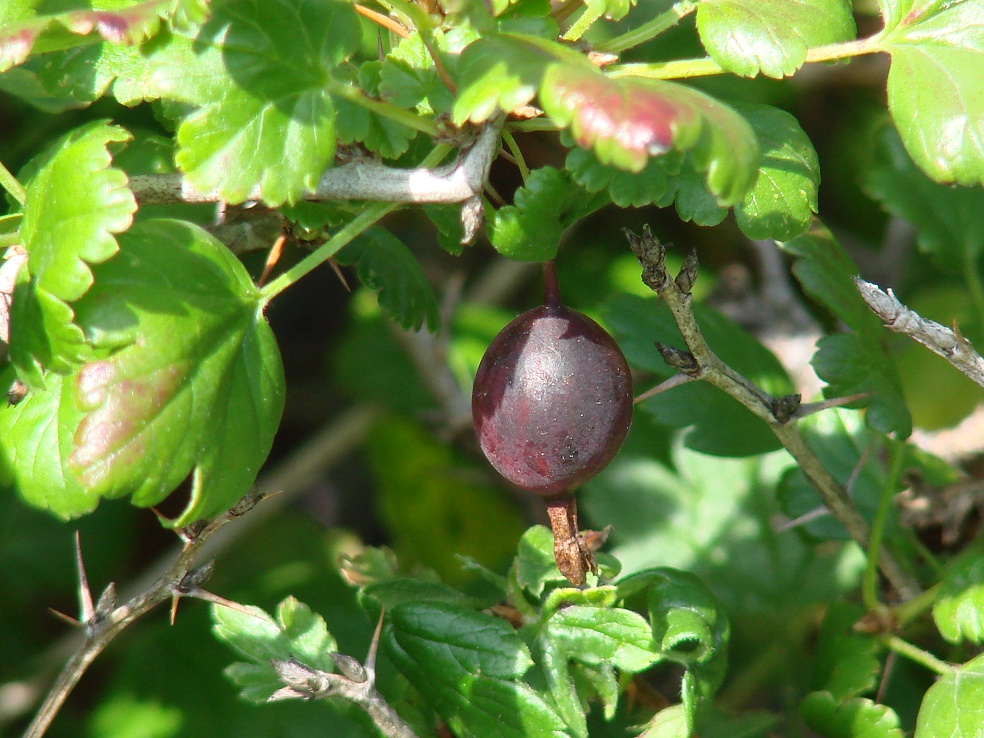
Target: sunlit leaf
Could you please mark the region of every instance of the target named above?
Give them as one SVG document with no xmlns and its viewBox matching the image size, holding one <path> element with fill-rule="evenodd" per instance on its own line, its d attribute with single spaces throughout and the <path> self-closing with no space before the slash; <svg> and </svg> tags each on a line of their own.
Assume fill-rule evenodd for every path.
<svg viewBox="0 0 984 738">
<path fill-rule="evenodd" d="M 945 639 L 954 643 L 965 641 L 976 644 L 984 643 L 984 542 L 979 541 L 965 549 L 948 565 L 941 584 L 941 590 L 933 605 L 933 617 L 938 629 Z"/>
<path fill-rule="evenodd" d="M 914 738 L 935 738 L 942 735 L 951 738 L 977 738 L 984 723 L 984 655 L 980 655 L 946 674 L 928 689 L 924 697 L 919 711 Z"/>
</svg>

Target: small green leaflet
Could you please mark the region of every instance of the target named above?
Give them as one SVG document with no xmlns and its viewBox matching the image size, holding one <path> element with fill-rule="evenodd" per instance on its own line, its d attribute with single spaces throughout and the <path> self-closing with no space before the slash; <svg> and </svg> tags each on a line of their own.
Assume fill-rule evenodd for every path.
<svg viewBox="0 0 984 738">
<path fill-rule="evenodd" d="M 907 151 L 918 166 L 937 182 L 970 186 L 984 184 L 984 97 L 980 92 L 984 87 L 984 4 L 972 0 L 951 2 L 925 2 L 913 4 L 913 0 L 879 0 L 887 23 L 881 39 L 883 49 L 890 54 L 892 60 L 887 82 L 889 108 Z"/>
<path fill-rule="evenodd" d="M 555 258 L 563 233 L 578 220 L 608 203 L 607 194 L 593 195 L 577 185 L 566 172 L 550 167 L 543 167 L 532 172 L 524 185 L 516 191 L 513 205 L 500 208 L 487 225 L 490 240 L 497 251 L 507 257 L 523 261 L 545 261 Z"/>
<path fill-rule="evenodd" d="M 941 583 L 941 589 L 933 605 L 933 617 L 939 631 L 948 642 L 955 643 L 966 641 L 978 645 L 984 642 L 984 541 L 978 539 L 948 565 Z"/>
<path fill-rule="evenodd" d="M 873 636 L 855 631 L 853 627 L 865 613 L 860 606 L 838 600 L 831 604 L 826 613 L 820 632 L 815 653 L 812 682 L 814 689 L 828 692 L 838 701 L 865 694 L 875 689 L 882 669 L 880 655 L 883 647 Z"/>
<path fill-rule="evenodd" d="M 329 632 L 324 619 L 292 596 L 278 604 L 275 619 L 258 607 L 248 607 L 245 612 L 213 604 L 211 608 L 214 635 L 249 662 L 237 662 L 226 669 L 227 676 L 241 688 L 241 696 L 248 701 L 263 703 L 283 685 L 269 661 L 295 659 L 306 666 L 323 671 L 334 672 L 335 666 L 331 654 L 337 650 L 336 642 Z"/>
<path fill-rule="evenodd" d="M 984 723 L 984 655 L 980 655 L 946 674 L 926 692 L 918 716 L 914 738 L 936 738 L 941 735 L 950 738 L 978 738 Z"/>
<path fill-rule="evenodd" d="M 872 393 L 872 398 L 861 402 L 870 403 L 866 419 L 871 428 L 884 432 L 894 432 L 905 438 L 912 432 L 912 424 L 902 391 L 897 369 L 883 340 L 884 330 L 880 320 L 870 311 L 857 291 L 852 278 L 859 270 L 844 250 L 827 229 L 817 224 L 811 231 L 782 244 L 783 250 L 798 258 L 792 269 L 807 294 L 830 311 L 854 332 L 826 336 L 820 340 L 812 363 L 819 377 L 828 383 L 823 393 L 829 398 L 860 393 Z"/>
<path fill-rule="evenodd" d="M 702 42 L 711 57 L 729 72 L 748 77 L 761 73 L 769 77 L 780 78 L 793 74 L 805 61 L 807 52 L 811 47 L 853 40 L 856 31 L 850 0 L 702 0 L 697 7 L 697 28 Z"/>
<path fill-rule="evenodd" d="M 84 295 L 94 281 L 90 266 L 110 259 L 119 249 L 115 235 L 130 227 L 137 206 L 124 172 L 111 166 L 110 145 L 128 141 L 131 135 L 126 130 L 100 122 L 93 122 L 71 132 L 51 146 L 39 159 L 32 163 L 20 233 L 23 245 L 28 254 L 27 268 L 21 272 L 12 314 L 11 358 L 23 380 L 34 389 L 43 389 L 42 369 L 50 369 L 65 373 L 86 356 L 85 342 L 69 305 Z"/>
<path fill-rule="evenodd" d="M 368 288 L 377 292 L 380 306 L 390 317 L 406 330 L 418 330 L 425 325 L 431 331 L 436 331 L 439 323 L 437 299 L 421 268 L 420 264 L 407 247 L 389 232 L 381 228 L 372 228 L 341 250 L 335 257 L 341 265 L 357 265 L 358 276 Z"/>
<path fill-rule="evenodd" d="M 455 734 L 467 738 L 560 738 L 566 735 L 563 722 L 556 712 L 526 684 L 518 679 L 533 665 L 528 649 L 509 624 L 493 616 L 445 603 L 417 603 L 402 603 L 391 610 L 384 640 L 389 655 L 398 668 L 435 708 Z"/>
<path fill-rule="evenodd" d="M 891 708 L 864 698 L 855 698 L 839 702 L 828 692 L 812 692 L 801 702 L 800 711 L 808 727 L 825 738 L 903 738 L 904 734 L 900 728 L 898 716 Z M 945 735 L 951 735 L 948 731 Z"/>
</svg>

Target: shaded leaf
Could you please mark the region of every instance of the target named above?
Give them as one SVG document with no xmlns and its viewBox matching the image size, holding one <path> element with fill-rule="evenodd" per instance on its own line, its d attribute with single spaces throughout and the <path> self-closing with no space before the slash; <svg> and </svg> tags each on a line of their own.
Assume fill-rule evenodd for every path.
<svg viewBox="0 0 984 738">
<path fill-rule="evenodd" d="M 703 45 L 713 59 L 727 70 L 739 75 L 749 77 L 760 73 L 776 79 L 791 75 L 805 62 L 807 50 L 812 47 L 853 40 L 856 32 L 850 0 L 704 0 L 697 5 L 697 28 Z"/>
<path fill-rule="evenodd" d="M 882 39 L 884 49 L 892 55 L 887 87 L 889 109 L 907 151 L 918 166 L 936 181 L 970 186 L 984 183 L 984 98 L 979 94 L 984 85 L 984 5 L 978 2 L 925 2 L 914 6 L 911 1 L 881 0 L 888 6 L 890 23 Z"/>
<path fill-rule="evenodd" d="M 863 698 L 855 698 L 838 703 L 829 692 L 812 692 L 800 703 L 800 711 L 808 727 L 826 738 L 903 738 L 903 733 L 899 726 L 899 720 L 896 714 L 891 708 Z"/>
<path fill-rule="evenodd" d="M 979 216 L 984 208 L 984 188 L 954 187 L 934 182 L 916 166 L 904 149 L 897 132 L 889 126 L 884 126 L 877 132 L 874 163 L 866 173 L 864 186 L 870 195 L 881 202 L 886 209 L 894 215 L 912 223 L 916 229 L 916 240 L 921 250 L 931 255 L 941 267 L 959 275 L 968 269 L 981 269 L 979 261 L 984 254 L 984 220 Z"/>
<path fill-rule="evenodd" d="M 830 398 L 860 393 L 872 393 L 872 398 L 859 401 L 870 406 L 865 420 L 876 430 L 896 433 L 905 438 L 912 432 L 912 422 L 905 402 L 897 369 L 889 352 L 882 322 L 870 311 L 858 292 L 852 278 L 859 271 L 846 252 L 826 228 L 816 224 L 811 231 L 781 245 L 783 250 L 797 257 L 792 270 L 808 295 L 829 310 L 854 332 L 825 337 L 818 342 L 818 350 L 812 362 L 819 377 L 828 383 L 824 390 L 824 396 Z"/>
<path fill-rule="evenodd" d="M 398 324 L 406 330 L 418 330 L 425 325 L 432 332 L 437 330 L 439 323 L 437 299 L 418 261 L 404 244 L 387 230 L 380 228 L 372 228 L 341 250 L 335 257 L 341 265 L 356 265 L 360 280 L 369 288 L 377 292 L 380 307 Z"/>
<path fill-rule="evenodd" d="M 132 496 L 135 505 L 156 505 L 192 473 L 191 498 L 175 526 L 228 509 L 248 491 L 271 446 L 284 402 L 283 376 L 278 347 L 262 314 L 260 295 L 241 263 L 222 245 L 200 228 L 180 221 L 152 220 L 137 224 L 120 239 L 121 249 L 115 258 L 99 266 L 95 286 L 77 304 L 78 321 L 96 350 L 112 354 L 83 366 L 73 378 L 76 402 L 86 413 L 74 436 L 75 448 L 67 462 L 72 472 L 93 495 Z"/>
<path fill-rule="evenodd" d="M 641 403 L 640 407 L 662 424 L 689 429 L 684 437 L 687 447 L 706 453 L 727 456 L 749 456 L 779 448 L 779 441 L 764 422 L 719 389 L 702 382 L 692 382 L 659 394 Z M 617 337 L 630 366 L 654 373 L 653 385 L 677 373 L 665 364 L 652 342 L 658 341 L 671 346 L 683 347 L 683 341 L 668 309 L 654 298 L 618 295 L 606 307 L 605 320 Z M 726 363 L 775 397 L 792 392 L 792 385 L 782 366 L 771 352 L 731 321 L 715 311 L 696 303 L 693 308 L 704 337 L 714 352 Z"/>
<path fill-rule="evenodd" d="M 829 607 L 821 627 L 815 653 L 812 684 L 815 690 L 830 693 L 836 701 L 840 701 L 868 693 L 877 686 L 882 667 L 880 656 L 883 647 L 871 635 L 855 631 L 853 627 L 865 613 L 860 606 L 844 602 L 834 602 Z"/>
<path fill-rule="evenodd" d="M 941 583 L 941 589 L 933 605 L 933 617 L 938 629 L 946 640 L 956 644 L 964 640 L 977 645 L 984 642 L 984 541 L 978 540 L 966 549 L 948 565 Z"/>
<path fill-rule="evenodd" d="M 984 723 L 984 655 L 980 655 L 951 671 L 930 687 L 924 697 L 919 711 L 914 738 L 935 738 L 942 735 L 951 738 L 977 738 Z"/>
<path fill-rule="evenodd" d="M 511 625 L 492 616 L 443 603 L 403 603 L 392 610 L 385 640 L 389 655 L 400 670 L 430 702 L 456 735 L 484 738 L 555 738 L 564 735 L 562 719 L 529 686 L 517 680 L 533 664 L 529 652 Z"/>
<path fill-rule="evenodd" d="M 523 186 L 516 191 L 513 205 L 502 207 L 496 212 L 487 227 L 491 243 L 502 255 L 521 261 L 546 261 L 554 258 L 564 232 L 579 219 L 607 204 L 608 197 L 592 195 L 576 185 L 567 173 L 551 167 L 544 167 L 533 171 Z"/>
</svg>

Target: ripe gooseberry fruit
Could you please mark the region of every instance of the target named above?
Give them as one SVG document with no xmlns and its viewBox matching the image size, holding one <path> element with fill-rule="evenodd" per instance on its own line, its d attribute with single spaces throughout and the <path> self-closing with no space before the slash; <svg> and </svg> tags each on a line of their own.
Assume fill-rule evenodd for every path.
<svg viewBox="0 0 984 738">
<path fill-rule="evenodd" d="M 552 261 L 544 265 L 545 304 L 524 313 L 508 324 L 493 340 L 480 363 L 475 380 L 472 399 L 473 423 L 483 452 L 496 470 L 515 485 L 545 496 L 566 494 L 598 473 L 612 460 L 624 441 L 631 421 L 632 395 L 630 372 L 624 357 L 612 337 L 592 319 L 561 304 Z"/>
</svg>

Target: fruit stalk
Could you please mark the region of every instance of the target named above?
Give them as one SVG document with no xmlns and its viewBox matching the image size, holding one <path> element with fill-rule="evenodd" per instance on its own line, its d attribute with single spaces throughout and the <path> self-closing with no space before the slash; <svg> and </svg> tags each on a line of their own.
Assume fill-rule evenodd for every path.
<svg viewBox="0 0 984 738">
<path fill-rule="evenodd" d="M 554 538 L 554 557 L 559 570 L 574 586 L 582 586 L 586 581 L 587 571 L 597 574 L 597 565 L 593 554 L 579 531 L 576 502 L 574 495 L 568 493 L 546 499 L 547 511 Z"/>
</svg>

